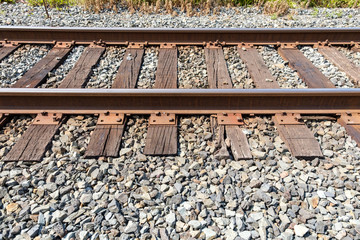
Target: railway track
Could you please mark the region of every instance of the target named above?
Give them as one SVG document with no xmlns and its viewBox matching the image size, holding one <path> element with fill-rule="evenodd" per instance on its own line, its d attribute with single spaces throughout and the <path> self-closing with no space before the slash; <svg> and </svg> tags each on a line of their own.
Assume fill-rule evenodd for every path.
<svg viewBox="0 0 360 240">
<path fill-rule="evenodd" d="M 360 51 L 360 29 L 300 29 L 296 30 L 256 29 L 167 30 L 145 29 L 30 28 L 12 27 L 0 27 L 1 46 L 0 59 L 4 60 L 23 45 L 51 45 L 50 49 L 45 56 L 11 84 L 9 88 L 0 89 L 0 123 L 3 128 L 16 115 L 34 115 L 34 120 L 22 136 L 5 156 L 4 161 L 41 161 L 45 153 L 51 146 L 53 138 L 69 115 L 92 115 L 99 117 L 84 155 L 88 158 L 107 157 L 118 157 L 121 150 L 122 140 L 128 119 L 133 115 L 149 115 L 148 131 L 145 141 L 144 154 L 157 156 L 178 155 L 178 139 L 179 117 L 191 115 L 210 115 L 213 137 L 217 144 L 219 153 L 229 153 L 237 160 L 253 158 L 245 132 L 247 128 L 246 122 L 249 117 L 267 115 L 272 118 L 282 139 L 294 157 L 310 159 L 324 157 L 320 145 L 306 125 L 307 120 L 325 119 L 336 120 L 345 128 L 350 136 L 359 144 L 360 140 L 360 92 L 357 88 L 360 83 L 360 70 L 338 47 L 346 48 L 352 51 Z M 178 48 L 195 46 L 204 50 L 208 89 L 178 89 Z M 93 70 L 107 49 L 115 46 L 124 48 L 125 52 L 110 89 L 89 89 L 85 87 Z M 259 47 L 272 45 L 288 66 L 296 72 L 307 88 L 295 89 L 281 88 L 276 75 L 272 74 L 265 59 L 258 52 Z M 340 88 L 322 73 L 321 69 L 313 64 L 300 49 L 304 46 L 310 46 L 315 49 L 348 76 L 355 88 Z M 233 47 L 245 65 L 256 89 L 235 89 L 226 61 L 223 48 Z M 143 62 L 145 49 L 157 47 L 158 58 L 153 89 L 137 89 L 140 72 L 147 65 Z M 75 47 L 84 46 L 84 50 L 68 73 L 55 88 L 39 88 L 48 81 L 50 73 L 60 67 Z"/>
</svg>

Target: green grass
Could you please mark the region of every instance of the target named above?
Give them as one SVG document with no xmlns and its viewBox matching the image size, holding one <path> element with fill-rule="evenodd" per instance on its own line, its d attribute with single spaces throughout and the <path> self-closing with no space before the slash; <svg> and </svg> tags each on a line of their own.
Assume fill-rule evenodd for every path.
<svg viewBox="0 0 360 240">
<path fill-rule="evenodd" d="M 310 7 L 319 7 L 334 8 L 353 7 L 357 7 L 359 6 L 359 2 L 356 0 L 311 0 Z"/>
<path fill-rule="evenodd" d="M 73 0 L 45 0 L 45 2 L 48 6 L 55 8 L 61 8 L 67 6 L 75 5 L 79 3 L 78 2 Z M 32 6 L 43 6 L 44 3 L 43 2 L 44 0 L 27 0 L 28 4 Z"/>
<path fill-rule="evenodd" d="M 15 0 L 0 0 L 1 3 L 7 2 L 8 3 L 15 3 Z"/>
</svg>

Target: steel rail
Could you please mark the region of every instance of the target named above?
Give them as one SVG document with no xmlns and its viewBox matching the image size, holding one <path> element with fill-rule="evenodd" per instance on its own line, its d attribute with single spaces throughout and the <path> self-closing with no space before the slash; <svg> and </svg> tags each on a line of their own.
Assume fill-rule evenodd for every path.
<svg viewBox="0 0 360 240">
<path fill-rule="evenodd" d="M 328 41 L 333 44 L 347 44 L 360 42 L 360 28 L 339 28 L 289 29 L 191 29 L 160 29 L 126 28 L 75 28 L 53 27 L 28 27 L 0 26 L 0 39 L 5 40 L 22 43 L 51 43 L 55 41 L 68 42 L 75 41 L 79 44 L 88 44 L 94 41 L 102 40 L 107 44 L 126 44 L 129 42 L 136 42 L 152 44 L 173 43 L 187 45 L 202 45 L 206 42 L 215 41 L 223 42 L 229 45 L 236 45 L 240 43 L 248 43 L 257 45 L 285 43 L 316 44 L 320 42 Z"/>
<path fill-rule="evenodd" d="M 110 111 L 129 114 L 150 114 L 158 111 L 179 114 L 213 114 L 225 112 L 230 112 L 248 114 L 273 114 L 283 112 L 291 112 L 305 114 L 337 114 L 347 112 L 360 112 L 360 89 L 240 89 L 127 89 L 20 89 L 0 89 L 0 113 L 7 114 L 32 114 L 44 111 L 51 112 L 60 112 L 64 114 L 95 114 Z"/>
</svg>

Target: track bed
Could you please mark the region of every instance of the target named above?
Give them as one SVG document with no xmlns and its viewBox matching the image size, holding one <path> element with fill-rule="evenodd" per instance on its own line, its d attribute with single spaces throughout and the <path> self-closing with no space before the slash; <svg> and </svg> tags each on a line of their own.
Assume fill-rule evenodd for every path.
<svg viewBox="0 0 360 240">
<path fill-rule="evenodd" d="M 355 141 L 359 141 L 359 93 L 358 89 L 360 68 L 352 56 L 360 50 L 357 41 L 360 36 L 358 29 L 266 30 L 189 30 L 85 29 L 3 28 L 0 32 L 0 38 L 4 39 L 0 57 L 3 61 L 3 68 L 13 63 L 20 64 L 24 54 L 32 57 L 19 72 L 5 74 L 3 85 L 12 89 L 0 92 L 3 104 L 0 108 L 3 126 L 15 114 L 38 114 L 29 129 L 3 159 L 9 161 L 40 161 L 51 145 L 51 141 L 69 114 L 94 114 L 98 119 L 84 157 L 118 157 L 121 151 L 121 144 L 128 118 L 133 114 L 150 114 L 146 143 L 143 153 L 147 155 L 177 155 L 179 151 L 178 136 L 179 125 L 178 121 L 179 115 L 200 114 L 211 115 L 212 133 L 220 154 L 229 154 L 236 160 L 253 158 L 245 133 L 247 129 L 243 119 L 250 116 L 267 114 L 272 116 L 282 139 L 295 157 L 312 159 L 323 156 L 320 146 L 311 132 L 306 126 L 302 117 L 338 120 L 348 131 Z M 183 57 L 189 54 L 198 54 L 197 62 L 186 62 Z M 325 67 L 332 64 L 339 68 L 339 72 L 327 72 Z M 71 90 L 78 88 L 100 88 L 113 88 L 108 91 L 94 90 Z M 277 62 L 266 61 L 269 55 L 278 57 Z M 56 78 L 57 69 L 62 69 L 64 74 Z M 208 88 L 209 90 L 185 90 L 188 88 Z M 323 56 L 315 62 L 313 57 L 319 54 Z M 24 89 L 49 88 L 49 90 L 26 90 Z M 153 88 L 158 90 L 142 90 L 138 88 Z M 289 88 L 298 88 L 303 90 L 285 90 Z M 340 88 L 355 88 L 350 90 Z"/>
<path fill-rule="evenodd" d="M 185 30 L 97 29 L 41 29 L 1 28 L 0 39 L 4 40 L 2 45 L 0 104 L 1 121 L 0 140 L 0 211 L 0 222 L 10 226 L 0 234 L 6 238 L 32 238 L 38 236 L 90 239 L 120 238 L 125 239 L 213 239 L 218 236 L 227 239 L 266 239 L 320 238 L 359 239 L 359 176 L 360 166 L 359 129 L 360 95 L 358 78 L 360 29 L 268 30 Z"/>
</svg>

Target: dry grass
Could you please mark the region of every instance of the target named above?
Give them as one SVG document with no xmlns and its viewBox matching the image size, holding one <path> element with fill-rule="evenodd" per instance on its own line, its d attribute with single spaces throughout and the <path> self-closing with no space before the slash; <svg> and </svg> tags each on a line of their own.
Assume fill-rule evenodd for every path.
<svg viewBox="0 0 360 240">
<path fill-rule="evenodd" d="M 267 14 L 271 15 L 282 16 L 288 13 L 290 7 L 287 1 L 283 0 L 276 0 L 274 1 L 267 1 L 264 5 L 264 13 Z"/>
<path fill-rule="evenodd" d="M 286 15 L 289 11 L 290 7 L 330 7 L 358 7 L 360 0 L 279 0 L 46 0 L 48 7 L 60 8 L 65 6 L 74 5 L 82 5 L 87 9 L 98 13 L 99 12 L 104 9 L 111 9 L 116 12 L 118 7 L 119 6 L 128 8 L 130 13 L 133 13 L 138 10 L 143 13 L 166 13 L 175 16 L 177 15 L 179 11 L 185 13 L 188 17 L 206 14 L 218 14 L 220 7 L 251 6 L 261 8 L 263 8 L 265 14 L 268 14 L 276 17 Z M 31 5 L 43 6 L 44 0 L 26 0 Z M 14 0 L 0 0 L 1 1 L 16 1 Z"/>
</svg>

